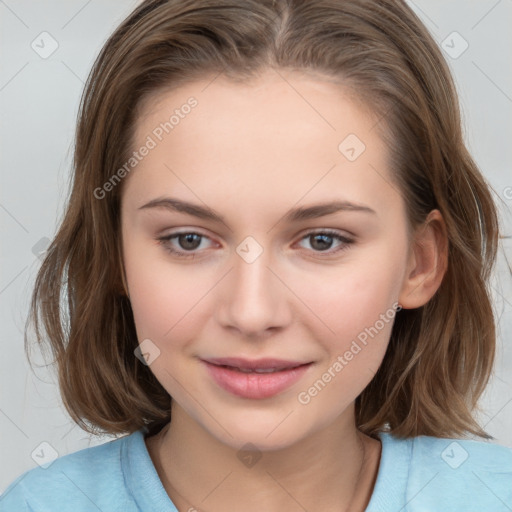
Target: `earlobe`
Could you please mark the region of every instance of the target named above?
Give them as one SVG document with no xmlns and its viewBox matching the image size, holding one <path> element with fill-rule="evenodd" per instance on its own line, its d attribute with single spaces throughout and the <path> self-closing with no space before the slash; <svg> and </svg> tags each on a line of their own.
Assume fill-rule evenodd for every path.
<svg viewBox="0 0 512 512">
<path fill-rule="evenodd" d="M 423 225 L 418 228 L 414 236 L 411 247 L 407 270 L 399 298 L 399 302 L 404 309 L 413 309 L 423 306 L 434 296 L 440 285 L 446 272 L 448 261 L 448 239 L 445 224 L 440 211 L 436 209 L 430 212 Z"/>
</svg>

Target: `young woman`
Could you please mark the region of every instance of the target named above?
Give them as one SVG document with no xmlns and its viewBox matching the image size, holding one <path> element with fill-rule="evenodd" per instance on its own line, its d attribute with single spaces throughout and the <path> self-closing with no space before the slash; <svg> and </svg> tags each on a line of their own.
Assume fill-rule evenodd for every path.
<svg viewBox="0 0 512 512">
<path fill-rule="evenodd" d="M 73 188 L 65 217 L 37 277 L 31 312 L 39 342 L 48 340 L 58 365 L 62 398 L 73 419 L 84 429 L 122 435 L 116 440 L 59 458 L 48 467 L 30 470 L 13 482 L 0 499 L 0 511 L 278 511 L 340 512 L 512 510 L 512 449 L 467 437 L 490 438 L 472 416 L 492 370 L 495 350 L 495 325 L 487 283 L 495 258 L 500 227 L 489 188 L 463 144 L 456 94 L 447 66 L 427 30 L 404 2 L 396 0 L 240 0 L 151 0 L 142 2 L 109 39 L 96 62 L 85 89 L 77 129 Z"/>
</svg>

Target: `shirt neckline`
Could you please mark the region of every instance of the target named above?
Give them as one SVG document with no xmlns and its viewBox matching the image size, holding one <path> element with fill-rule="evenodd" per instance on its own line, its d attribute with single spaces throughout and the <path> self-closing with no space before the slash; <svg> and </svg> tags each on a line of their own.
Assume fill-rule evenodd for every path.
<svg viewBox="0 0 512 512">
<path fill-rule="evenodd" d="M 145 444 L 145 436 L 148 430 L 143 428 L 126 437 L 125 442 L 121 449 L 121 465 L 126 487 L 141 511 L 157 510 L 160 512 L 178 512 L 176 507 L 168 495 L 161 481 Z"/>
<path fill-rule="evenodd" d="M 410 439 L 406 438 L 397 438 L 389 432 L 379 432 L 378 436 L 382 443 L 381 456 L 376 480 L 370 500 L 364 512 L 380 512 L 383 510 L 402 510 L 404 506 L 410 465 L 412 445 Z"/>
<path fill-rule="evenodd" d="M 158 510 L 162 512 L 179 512 L 168 495 L 161 481 L 145 444 L 145 437 L 147 430 L 143 428 L 124 438 L 124 442 L 121 449 L 121 465 L 126 487 L 141 510 Z M 382 444 L 379 466 L 373 491 L 365 512 L 379 512 L 383 510 L 400 510 L 404 504 L 411 453 L 411 439 L 398 439 L 388 432 L 379 432 L 378 436 Z"/>
</svg>

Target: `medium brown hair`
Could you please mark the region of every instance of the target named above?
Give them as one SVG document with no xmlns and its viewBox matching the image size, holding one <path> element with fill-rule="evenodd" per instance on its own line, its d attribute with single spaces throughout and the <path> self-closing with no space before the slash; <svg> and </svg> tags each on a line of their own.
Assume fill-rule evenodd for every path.
<svg viewBox="0 0 512 512">
<path fill-rule="evenodd" d="M 334 79 L 379 118 L 376 128 L 389 146 L 392 173 L 405 202 L 410 228 L 420 226 L 432 209 L 439 209 L 445 221 L 449 243 L 447 271 L 436 294 L 422 307 L 397 313 L 387 351 L 377 374 L 356 400 L 356 423 L 369 436 L 385 429 L 404 437 L 423 435 L 449 437 L 473 434 L 490 439 L 472 416 L 492 371 L 495 352 L 495 324 L 488 284 L 496 256 L 499 231 L 497 213 L 489 187 L 465 147 L 455 87 L 439 48 L 419 19 L 403 0 L 148 0 L 141 3 L 113 33 L 102 49 L 90 73 L 81 101 L 75 143 L 72 189 L 64 218 L 42 264 L 36 280 L 27 327 L 32 323 L 39 343 L 50 350 L 58 369 L 62 399 L 73 420 L 89 432 L 130 433 L 145 426 L 154 431 L 170 419 L 171 397 L 134 353 L 138 344 L 130 301 L 123 291 L 124 277 L 120 239 L 120 202 L 123 182 L 99 199 L 96 193 L 131 156 L 136 123 L 144 101 L 159 92 L 220 73 L 234 80 L 248 81 L 267 68 L 296 70 Z"/>
</svg>

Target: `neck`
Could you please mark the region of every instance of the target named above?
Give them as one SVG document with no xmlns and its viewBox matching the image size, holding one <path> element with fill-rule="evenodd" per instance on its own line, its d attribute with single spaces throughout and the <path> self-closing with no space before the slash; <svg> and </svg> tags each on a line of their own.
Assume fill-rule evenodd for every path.
<svg viewBox="0 0 512 512">
<path fill-rule="evenodd" d="M 147 439 L 147 446 L 163 485 L 178 510 L 190 511 L 227 512 L 243 510 L 248 512 L 264 510 L 271 512 L 280 510 L 321 512 L 338 511 L 363 512 L 369 502 L 378 470 L 380 454 L 380 442 L 362 434 L 355 427 L 353 409 L 347 409 L 344 414 L 324 429 L 287 447 L 265 452 L 240 450 L 222 443 L 191 418 L 178 406 L 174 406 L 171 421 L 159 434 Z"/>
</svg>

